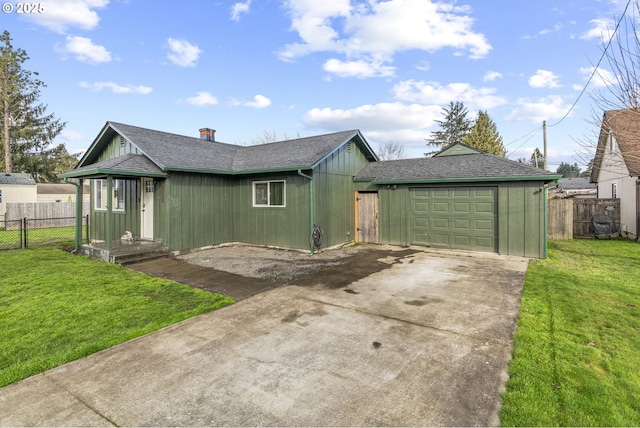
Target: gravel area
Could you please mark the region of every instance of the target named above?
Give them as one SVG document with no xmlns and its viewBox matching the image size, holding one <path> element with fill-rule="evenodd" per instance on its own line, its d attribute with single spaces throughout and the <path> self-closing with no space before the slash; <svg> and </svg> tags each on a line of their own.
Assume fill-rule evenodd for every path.
<svg viewBox="0 0 640 428">
<path fill-rule="evenodd" d="M 368 251 L 371 247 L 363 245 L 348 246 L 336 249 L 323 250 L 312 255 L 307 252 L 243 245 L 234 245 L 230 246 L 223 246 L 191 253 L 178 256 L 177 258 L 188 263 L 254 278 L 258 278 L 280 283 L 285 283 L 310 273 L 316 272 L 327 267 L 342 264 L 355 255 Z"/>
</svg>

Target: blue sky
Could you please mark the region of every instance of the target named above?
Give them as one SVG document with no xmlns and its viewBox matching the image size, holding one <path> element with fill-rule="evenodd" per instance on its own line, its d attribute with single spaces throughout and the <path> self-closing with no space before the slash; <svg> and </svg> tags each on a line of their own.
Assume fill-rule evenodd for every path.
<svg viewBox="0 0 640 428">
<path fill-rule="evenodd" d="M 404 0 L 289 0 L 201 1 L 139 0 L 48 0 L 41 2 L 43 13 L 17 13 L 18 2 L 4 2 L 0 28 L 10 31 L 14 46 L 24 49 L 31 58 L 23 67 L 38 72 L 46 85 L 39 100 L 68 125 L 56 141 L 65 143 L 71 152 L 86 150 L 107 120 L 197 137 L 199 127 L 215 128 L 217 141 L 245 145 L 268 133 L 283 139 L 358 128 L 373 147 L 390 140 L 404 145 L 406 157 L 420 157 L 427 149 L 425 142 L 450 101 L 463 101 L 473 119 L 479 110 L 486 110 L 496 123 L 511 159 L 530 156 L 536 146 L 542 149 L 542 122 L 546 119 L 550 170 L 554 170 L 560 162 L 583 163 L 582 154 L 597 130 L 594 119 L 602 115 L 589 93 L 604 87 L 611 74 L 605 61 L 569 115 L 563 119 L 579 96 L 602 53 L 602 39 L 608 39 L 627 2 L 623 0 L 462 0 L 458 1 Z"/>
</svg>

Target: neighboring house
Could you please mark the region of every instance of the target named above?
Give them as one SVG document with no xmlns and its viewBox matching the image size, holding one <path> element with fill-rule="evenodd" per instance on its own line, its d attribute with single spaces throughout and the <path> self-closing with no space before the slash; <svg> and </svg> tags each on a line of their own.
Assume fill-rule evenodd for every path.
<svg viewBox="0 0 640 428">
<path fill-rule="evenodd" d="M 0 216 L 3 220 L 6 212 L 6 203 L 14 203 L 37 202 L 37 187 L 35 182 L 30 174 L 22 173 L 10 173 L 0 172 Z"/>
<path fill-rule="evenodd" d="M 558 184 L 556 187 L 549 189 L 549 196 L 552 198 L 577 198 L 581 199 L 592 198 L 597 198 L 597 184 L 590 182 L 590 178 L 582 177 L 578 177 L 574 178 L 562 178 L 558 180 Z"/>
<path fill-rule="evenodd" d="M 76 202 L 76 187 L 71 184 L 43 183 L 37 183 L 37 202 L 43 203 L 58 202 Z M 84 202 L 89 202 L 90 193 L 90 188 L 89 184 L 85 184 L 83 194 Z"/>
<path fill-rule="evenodd" d="M 640 231 L 640 111 L 631 109 L 605 111 L 603 117 L 590 181 L 597 183 L 597 198 L 615 198 L 620 199 L 620 232 L 633 239 L 637 239 Z"/>
<path fill-rule="evenodd" d="M 314 250 L 312 232 L 316 224 L 323 229 L 321 248 L 355 241 L 400 245 L 421 245 L 484 251 L 539 258 L 546 255 L 546 185 L 561 177 L 523 164 L 483 153 L 463 145 L 457 145 L 429 158 L 380 162 L 360 131 L 354 130 L 246 147 L 216 142 L 214 129 L 200 129 L 201 138 L 182 136 L 108 121 L 73 171 L 62 174 L 67 178 L 91 181 L 91 239 L 106 242 L 108 247 L 128 230 L 141 239 L 160 241 L 172 252 L 231 242 Z"/>
</svg>

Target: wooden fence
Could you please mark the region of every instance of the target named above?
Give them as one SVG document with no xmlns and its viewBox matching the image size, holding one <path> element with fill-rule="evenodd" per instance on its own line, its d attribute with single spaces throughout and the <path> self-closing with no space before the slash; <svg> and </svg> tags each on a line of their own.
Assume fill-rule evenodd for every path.
<svg viewBox="0 0 640 428">
<path fill-rule="evenodd" d="M 550 199 L 548 207 L 548 238 L 551 240 L 563 240 L 576 238 L 593 237 L 593 234 L 589 232 L 589 226 L 592 216 L 598 214 L 606 215 L 613 218 L 619 230 L 620 224 L 620 203 L 619 199 Z"/>
<path fill-rule="evenodd" d="M 75 217 L 76 213 L 76 204 L 71 202 L 51 202 L 49 203 L 6 203 L 6 215 L 3 220 L 9 221 L 14 220 L 20 220 L 24 218 L 35 219 L 33 218 L 42 219 L 60 218 L 71 217 Z M 83 216 L 89 214 L 90 206 L 89 202 L 83 202 Z"/>
</svg>

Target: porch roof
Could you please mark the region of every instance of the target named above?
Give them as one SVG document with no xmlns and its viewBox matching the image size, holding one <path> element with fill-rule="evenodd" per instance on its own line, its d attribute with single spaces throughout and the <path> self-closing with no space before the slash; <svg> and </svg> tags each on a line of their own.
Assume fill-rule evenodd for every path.
<svg viewBox="0 0 640 428">
<path fill-rule="evenodd" d="M 84 166 L 63 174 L 67 178 L 96 178 L 108 176 L 121 177 L 166 177 L 166 174 L 156 165 L 144 155 L 130 154 Z"/>
</svg>

